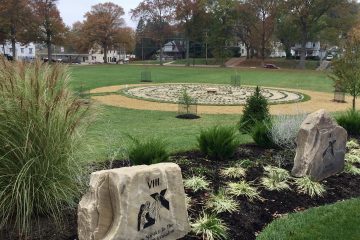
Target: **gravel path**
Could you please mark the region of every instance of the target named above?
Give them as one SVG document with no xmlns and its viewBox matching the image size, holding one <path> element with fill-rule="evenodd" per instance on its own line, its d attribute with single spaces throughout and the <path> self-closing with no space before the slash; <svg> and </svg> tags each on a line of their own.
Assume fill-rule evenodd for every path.
<svg viewBox="0 0 360 240">
<path fill-rule="evenodd" d="M 293 89 L 275 88 L 278 89 L 300 92 L 310 96 L 311 100 L 305 102 L 285 104 L 271 105 L 270 110 L 271 114 L 275 115 L 288 114 L 296 114 L 300 112 L 312 112 L 322 108 L 330 112 L 343 111 L 352 107 L 352 98 L 348 96 L 346 98 L 346 103 L 337 103 L 332 101 L 333 97 L 332 93 L 317 92 L 313 91 Z M 117 94 L 109 94 L 111 95 L 99 96 L 93 96 L 92 98 L 101 103 L 107 105 L 132 109 L 147 110 L 168 111 L 177 112 L 178 106 L 176 104 L 153 102 L 130 98 Z M 243 110 L 243 106 L 216 106 L 198 105 L 198 114 L 240 114 Z M 132 86 L 143 86 L 149 84 L 132 84 L 130 85 L 122 85 L 103 87 L 91 90 L 90 93 L 106 93 L 118 91 L 118 90 Z M 360 101 L 357 101 L 357 108 L 360 109 Z"/>
</svg>

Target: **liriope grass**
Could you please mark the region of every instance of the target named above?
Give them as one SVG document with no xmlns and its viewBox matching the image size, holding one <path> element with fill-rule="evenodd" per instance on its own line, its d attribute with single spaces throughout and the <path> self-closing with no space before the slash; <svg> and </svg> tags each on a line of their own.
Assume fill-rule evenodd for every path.
<svg viewBox="0 0 360 240">
<path fill-rule="evenodd" d="M 225 168 L 220 171 L 220 174 L 225 177 L 233 178 L 237 178 L 244 177 L 246 174 L 246 170 L 243 168 L 239 166 L 235 166 L 231 167 Z"/>
<path fill-rule="evenodd" d="M 227 195 L 226 191 L 224 189 L 220 189 L 217 194 L 212 194 L 207 202 L 207 208 L 211 209 L 214 213 L 218 213 L 227 212 L 231 213 L 239 210 L 239 205 L 231 196 Z"/>
<path fill-rule="evenodd" d="M 261 182 L 263 186 L 267 189 L 271 191 L 276 190 L 274 191 L 279 191 L 287 189 L 291 189 L 290 188 L 287 182 L 290 177 L 288 171 L 284 169 L 271 166 L 266 166 L 265 168 L 264 166 L 265 173 L 265 177 L 261 178 Z"/>
<path fill-rule="evenodd" d="M 307 176 L 305 177 L 295 179 L 295 184 L 297 185 L 297 189 L 299 193 L 301 193 L 309 195 L 311 198 L 316 197 L 321 197 L 325 194 L 326 190 L 324 186 L 321 183 L 313 181 Z"/>
<path fill-rule="evenodd" d="M 200 190 L 208 190 L 209 188 L 209 181 L 207 181 L 202 175 L 201 177 L 197 176 L 193 176 L 193 177 L 184 180 L 184 187 L 187 188 L 188 188 L 196 192 Z"/>
<path fill-rule="evenodd" d="M 241 182 L 232 182 L 228 183 L 228 188 L 229 194 L 236 196 L 244 196 L 250 200 L 251 201 L 255 199 L 259 199 L 260 200 L 262 199 L 256 187 L 251 186 L 248 182 L 244 181 L 239 181 Z"/>
<path fill-rule="evenodd" d="M 15 62 L 11 63 L 0 58 L 0 220 L 0 227 L 11 224 L 21 235 L 26 236 L 30 231 L 34 216 L 45 215 L 52 218 L 59 223 L 61 219 L 61 214 L 64 207 L 74 206 L 80 191 L 81 186 L 80 182 L 83 169 L 81 162 L 75 159 L 74 150 L 79 147 L 79 141 L 81 137 L 81 131 L 87 112 L 87 107 L 68 90 L 68 84 L 70 76 L 64 66 L 43 64 L 39 62 L 28 64 Z"/>
<path fill-rule="evenodd" d="M 214 215 L 209 215 L 205 213 L 202 214 L 202 215 L 191 224 L 192 231 L 197 235 L 203 236 L 202 237 L 202 239 L 207 240 L 225 240 L 229 239 L 228 234 L 228 228 L 223 222 L 223 221 Z"/>
</svg>

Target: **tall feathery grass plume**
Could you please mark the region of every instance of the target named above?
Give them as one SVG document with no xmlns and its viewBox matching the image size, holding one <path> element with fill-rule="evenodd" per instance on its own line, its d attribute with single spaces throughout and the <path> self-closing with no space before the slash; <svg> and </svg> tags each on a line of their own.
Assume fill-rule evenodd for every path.
<svg viewBox="0 0 360 240">
<path fill-rule="evenodd" d="M 0 59 L 0 220 L 0 228 L 10 225 L 23 236 L 29 235 L 33 221 L 39 216 L 46 216 L 51 218 L 57 223 L 61 222 L 62 211 L 65 207 L 74 206 L 81 190 L 82 166 L 80 161 L 76 157 L 75 150 L 79 147 L 81 134 L 84 130 L 89 106 L 83 106 L 83 102 L 75 97 L 68 88 L 70 77 L 69 73 L 65 66 L 44 64 L 39 61 L 33 63 L 9 62 L 4 59 Z"/>
</svg>

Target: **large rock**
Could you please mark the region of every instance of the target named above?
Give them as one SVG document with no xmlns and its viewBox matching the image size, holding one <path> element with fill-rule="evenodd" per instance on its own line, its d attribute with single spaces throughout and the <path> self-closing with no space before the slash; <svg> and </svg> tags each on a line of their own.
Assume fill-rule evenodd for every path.
<svg viewBox="0 0 360 240">
<path fill-rule="evenodd" d="M 181 171 L 178 165 L 171 163 L 162 163 L 149 166 L 140 166 L 100 171 L 91 174 L 89 191 L 82 199 L 79 204 L 78 211 L 78 232 L 80 240 L 159 240 L 172 240 L 180 238 L 186 235 L 190 229 L 185 201 L 185 196 L 182 179 Z"/>
<path fill-rule="evenodd" d="M 346 130 L 333 121 L 329 115 L 322 109 L 310 114 L 309 114 L 302 124 L 296 140 L 297 144 L 296 155 L 294 161 L 294 166 L 292 170 L 292 175 L 296 177 L 310 176 L 313 180 L 318 181 L 343 171 L 344 167 L 344 160 L 346 149 L 347 134 Z"/>
</svg>

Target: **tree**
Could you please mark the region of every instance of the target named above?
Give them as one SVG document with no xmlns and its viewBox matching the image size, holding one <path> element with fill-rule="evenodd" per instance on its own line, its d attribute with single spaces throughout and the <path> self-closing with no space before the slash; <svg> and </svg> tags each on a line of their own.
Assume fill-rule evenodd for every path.
<svg viewBox="0 0 360 240">
<path fill-rule="evenodd" d="M 30 25 L 33 20 L 31 9 L 29 5 L 29 0 L 2 0 L 0 7 L 0 38 L 3 38 L 0 42 L 4 42 L 6 40 L 10 40 L 12 47 L 12 55 L 15 60 L 16 58 L 16 42 L 28 43 L 29 40 L 28 35 Z"/>
<path fill-rule="evenodd" d="M 51 62 L 52 58 L 52 44 L 57 44 L 63 42 L 65 33 L 67 30 L 60 15 L 59 11 L 56 5 L 57 0 L 32 0 L 32 4 L 35 15 L 35 20 L 38 26 L 37 31 L 37 42 L 43 42 L 46 44 L 48 51 L 48 61 Z"/>
<path fill-rule="evenodd" d="M 236 16 L 235 31 L 236 35 L 241 41 L 245 46 L 247 53 L 247 58 L 251 58 L 250 57 L 251 48 L 254 48 L 254 41 L 253 43 L 254 35 L 254 30 L 256 22 L 256 15 L 254 12 L 254 10 L 249 2 L 238 2 L 236 8 Z"/>
<path fill-rule="evenodd" d="M 240 132 L 245 133 L 249 133 L 255 125 L 257 122 L 261 122 L 269 120 L 270 118 L 269 108 L 267 99 L 261 94 L 261 89 L 257 86 L 253 95 L 248 98 L 244 107 L 243 114 L 240 120 L 239 124 L 239 128 Z"/>
<path fill-rule="evenodd" d="M 107 3 L 102 3 L 92 6 L 91 11 L 85 14 L 85 20 L 83 24 L 83 30 L 88 42 L 91 46 L 98 45 L 103 49 L 104 53 L 104 62 L 107 63 L 107 53 L 109 49 L 114 45 L 115 40 L 118 35 L 120 30 L 124 23 L 122 16 L 124 15 L 124 11 L 122 7 L 110 2 L 105 2 Z"/>
<path fill-rule="evenodd" d="M 124 53 L 133 52 L 135 48 L 135 33 L 133 29 L 129 27 L 123 27 L 125 28 L 120 28 L 117 32 L 117 33 L 114 37 L 113 44 L 114 48 L 121 49 L 122 49 Z"/>
<path fill-rule="evenodd" d="M 184 32 L 185 36 L 186 46 L 186 66 L 190 66 L 189 54 L 190 50 L 190 41 L 193 37 L 194 33 L 198 35 L 200 30 L 202 29 L 198 28 L 200 22 L 204 22 L 206 13 L 205 10 L 205 4 L 203 0 L 177 0 L 176 3 L 175 18 L 179 23 Z"/>
<path fill-rule="evenodd" d="M 141 18 L 139 19 L 138 25 L 136 29 L 135 38 L 136 38 L 135 55 L 141 59 L 142 60 L 148 59 L 155 53 L 157 49 L 156 47 L 156 43 L 151 37 L 149 33 L 148 35 L 148 26 L 145 21 Z"/>
<path fill-rule="evenodd" d="M 346 42 L 344 48 L 344 52 L 342 57 L 337 60 L 333 62 L 332 74 L 331 76 L 335 83 L 335 87 L 345 91 L 349 93 L 353 98 L 352 103 L 352 107 L 355 111 L 355 103 L 356 99 L 360 94 L 360 26 L 352 29 Z"/>
<path fill-rule="evenodd" d="M 254 12 L 258 18 L 255 18 L 257 21 L 254 28 L 258 40 L 260 40 L 258 49 L 262 58 L 262 64 L 263 66 L 268 51 L 270 46 L 270 42 L 272 39 L 276 21 L 277 10 L 279 5 L 279 0 L 252 0 L 248 2 L 254 8 Z"/>
<path fill-rule="evenodd" d="M 211 18 L 209 24 L 211 27 L 209 33 L 209 42 L 213 50 L 212 52 L 216 59 L 221 59 L 223 64 L 224 58 L 228 55 L 227 48 L 231 41 L 234 40 L 234 36 L 233 32 L 235 24 L 235 0 L 216 0 L 218 1 L 212 0 L 214 1 L 209 1 L 208 6 L 208 10 L 210 14 Z"/>
<path fill-rule="evenodd" d="M 132 15 L 132 19 L 138 19 L 142 18 L 150 28 L 150 23 L 154 33 L 151 37 L 159 43 L 160 53 L 160 65 L 163 65 L 163 45 L 166 38 L 167 33 L 170 28 L 170 24 L 173 22 L 174 18 L 175 3 L 174 0 L 142 0 L 136 8 L 131 10 Z"/>
<path fill-rule="evenodd" d="M 292 16 L 286 13 L 281 13 L 277 20 L 275 32 L 275 34 L 278 40 L 283 44 L 286 55 L 288 59 L 292 57 L 291 51 L 291 47 L 295 45 L 298 41 L 300 39 L 299 35 L 299 30 L 296 25 L 292 24 L 293 21 Z"/>
<path fill-rule="evenodd" d="M 318 24 L 321 18 L 333 8 L 342 4 L 347 3 L 347 0 L 306 0 L 308 1 L 300 0 L 290 0 L 286 2 L 286 3 L 289 14 L 292 16 L 292 24 L 299 28 L 301 40 L 301 50 L 299 67 L 303 69 L 305 68 L 306 48 L 306 43 L 314 39 L 314 34 L 318 33 L 322 29 L 320 29 Z"/>
</svg>

